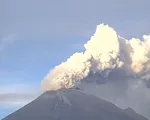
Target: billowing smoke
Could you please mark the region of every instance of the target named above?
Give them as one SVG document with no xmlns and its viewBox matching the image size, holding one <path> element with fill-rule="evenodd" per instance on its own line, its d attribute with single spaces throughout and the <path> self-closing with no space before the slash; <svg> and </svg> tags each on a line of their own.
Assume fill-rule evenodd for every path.
<svg viewBox="0 0 150 120">
<path fill-rule="evenodd" d="M 85 51 L 81 53 L 76 53 L 74 54 L 64 62 L 57 66 L 46 76 L 42 82 L 42 89 L 43 91 L 52 90 L 56 90 L 62 88 L 70 88 L 75 87 L 79 85 L 83 82 L 94 82 L 98 83 L 105 82 L 113 80 L 122 80 L 131 77 L 143 79 L 146 81 L 148 81 L 150 77 L 149 73 L 150 71 L 150 55 L 149 51 L 150 47 L 150 36 L 143 36 L 143 40 L 132 38 L 131 40 L 127 40 L 119 36 L 114 29 L 108 26 L 108 25 L 107 25 L 102 24 L 98 25 L 95 33 L 88 42 L 84 45 L 85 49 Z"/>
<path fill-rule="evenodd" d="M 103 98 L 114 103 L 120 107 L 125 108 L 129 106 L 133 108 L 139 112 L 145 115 L 150 115 L 146 111 L 150 111 L 150 107 L 147 106 L 147 104 L 150 104 L 150 71 L 150 35 L 144 35 L 142 40 L 135 38 L 128 40 L 118 35 L 115 30 L 107 25 L 101 24 L 97 26 L 95 34 L 91 38 L 84 46 L 85 50 L 81 53 L 76 53 L 74 54 L 64 62 L 57 66 L 51 71 L 47 75 L 42 82 L 42 90 L 44 91 L 61 89 L 62 88 L 68 88 L 79 87 L 83 88 L 83 89 Z"/>
</svg>

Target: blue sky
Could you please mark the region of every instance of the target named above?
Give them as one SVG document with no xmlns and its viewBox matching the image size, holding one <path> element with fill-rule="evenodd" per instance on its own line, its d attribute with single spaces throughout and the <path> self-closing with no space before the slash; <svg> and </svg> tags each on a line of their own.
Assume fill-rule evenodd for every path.
<svg viewBox="0 0 150 120">
<path fill-rule="evenodd" d="M 39 94 L 41 81 L 48 72 L 56 65 L 67 59 L 74 52 L 83 50 L 83 45 L 92 35 L 95 31 L 96 25 L 103 23 L 108 24 L 112 27 L 122 36 L 126 38 L 137 37 L 141 38 L 143 34 L 150 34 L 150 18 L 149 14 L 150 8 L 149 6 L 150 2 L 149 0 L 85 0 L 54 0 L 56 1 L 48 0 L 1 0 L 0 3 L 0 118 L 1 118 L 16 110 L 21 106 L 28 102 L 28 99 L 21 96 L 16 101 L 15 103 L 22 100 L 27 101 L 20 104 L 14 105 L 15 98 L 12 98 L 11 94 L 16 93 L 27 94 L 35 96 Z M 10 96 L 3 99 L 6 94 L 10 94 Z M 2 104 L 5 100 L 5 106 Z"/>
</svg>

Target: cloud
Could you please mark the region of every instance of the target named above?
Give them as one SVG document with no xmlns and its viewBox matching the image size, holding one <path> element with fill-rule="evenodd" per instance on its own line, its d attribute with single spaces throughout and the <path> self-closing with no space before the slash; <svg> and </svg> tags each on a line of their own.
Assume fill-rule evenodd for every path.
<svg viewBox="0 0 150 120">
<path fill-rule="evenodd" d="M 33 100 L 38 96 L 39 96 L 39 93 L 31 93 L 25 92 L 27 93 L 23 92 L 20 92 L 10 93 L 11 90 L 8 91 L 10 92 L 2 91 L 0 93 L 0 109 L 4 112 L 7 112 L 5 113 L 5 115 L 11 114 L 9 113 L 14 111 L 22 107 Z M 11 111 L 9 112 L 8 112 L 5 111 Z M 18 90 L 19 92 L 19 89 Z"/>
<path fill-rule="evenodd" d="M 20 84 L 8 84 L 10 85 L 1 84 L 0 87 L 0 106 L 7 107 L 7 108 L 11 108 L 13 106 L 15 107 L 16 105 L 16 107 L 20 105 L 24 105 L 33 100 L 38 96 L 40 95 L 40 92 L 35 89 L 34 86 L 30 85 Z"/>
<path fill-rule="evenodd" d="M 13 83 L 5 84 L 1 83 L 0 86 L 0 104 L 2 107 L 5 103 L 6 107 L 11 108 L 12 106 L 16 106 L 16 108 L 19 104 L 20 106 L 22 102 L 24 105 L 33 100 L 38 96 L 40 95 L 40 90 L 39 92 L 37 88 L 35 87 L 38 87 L 34 84 L 24 84 L 26 83 L 22 84 L 24 83 L 20 84 Z"/>
<path fill-rule="evenodd" d="M 33 100 L 40 95 L 40 93 L 36 87 L 35 86 L 37 85 L 33 84 L 26 84 L 28 83 L 16 84 L 17 83 L 13 82 L 13 78 L 12 80 L 11 78 L 12 82 L 8 84 L 8 81 L 7 84 L 5 84 L 1 83 L 0 86 L 0 111 L 4 112 L 2 113 L 1 113 L 0 117 L 3 117 L 13 112 L 27 104 Z"/>
<path fill-rule="evenodd" d="M 1 111 L 0 115 L 0 119 L 3 118 L 8 115 L 20 108 L 32 101 L 31 99 L 26 99 L 24 100 L 16 100 L 6 101 L 8 100 L 4 101 L 0 101 L 0 111 Z"/>
<path fill-rule="evenodd" d="M 22 107 L 32 101 L 30 100 L 21 100 L 23 101 L 20 100 L 18 101 L 8 101 L 10 102 L 6 101 L 0 102 L 0 105 L 1 109 L 7 111 L 8 110 L 12 110 L 12 112 L 13 112 Z M 11 113 L 7 113 L 7 115 L 9 114 Z"/>
<path fill-rule="evenodd" d="M 23 94 L 19 93 L 21 94 L 15 93 L 17 94 L 13 93 L 3 93 L 5 94 L 0 94 L 0 107 L 1 109 L 6 111 L 9 110 L 15 111 L 16 110 L 22 107 L 30 102 L 38 96 L 37 94 L 21 93 Z M 9 114 L 8 112 L 7 114 Z"/>
<path fill-rule="evenodd" d="M 2 93 L 4 94 L 0 93 L 0 99 L 1 103 L 3 101 L 8 101 L 21 100 L 33 100 L 37 95 L 36 94 L 24 93 Z"/>
<path fill-rule="evenodd" d="M 36 83 L 34 81 L 32 84 L 32 81 L 28 83 L 24 82 L 23 84 L 23 82 L 19 83 L 16 83 L 12 78 L 12 81 L 9 81 L 9 84 L 7 80 L 6 83 L 1 83 L 0 86 L 0 95 L 4 95 L 5 97 L 5 95 L 9 97 L 9 95 L 13 97 L 16 95 L 17 98 L 22 96 L 22 98 L 24 94 L 26 97 L 29 96 L 27 97 L 31 96 L 35 96 L 39 94 L 40 94 L 39 88 L 38 87 Z"/>
<path fill-rule="evenodd" d="M 126 40 L 126 39 L 119 36 L 115 30 L 107 25 L 101 24 L 97 26 L 95 34 L 91 37 L 91 39 L 84 45 L 85 51 L 80 53 L 75 53 L 66 60 L 66 62 L 63 62 L 59 65 L 54 68 L 44 79 L 42 88 L 45 90 L 55 89 L 59 89 L 63 87 L 68 88 L 74 87 L 81 83 L 83 82 L 81 81 L 87 81 L 91 78 L 90 82 L 98 82 L 102 80 L 96 79 L 98 80 L 93 79 L 96 75 L 98 78 L 103 75 L 103 79 L 108 79 L 104 81 L 106 81 L 120 79 L 125 79 L 129 77 L 139 78 L 144 80 L 149 81 L 150 77 L 148 73 L 149 73 L 150 69 L 150 63 L 149 40 L 150 42 L 149 36 L 144 35 L 144 40 L 142 41 L 139 39 L 133 38 L 130 40 Z"/>
<path fill-rule="evenodd" d="M 30 94 L 26 94 L 24 93 L 20 94 L 9 93 L 7 94 L 0 94 L 0 107 L 3 112 L 5 112 L 5 116 L 11 113 L 27 104 L 37 97 L 39 95 Z M 7 112 L 5 111 L 9 111 L 11 112 Z M 2 117 L 1 115 L 0 117 Z"/>
</svg>

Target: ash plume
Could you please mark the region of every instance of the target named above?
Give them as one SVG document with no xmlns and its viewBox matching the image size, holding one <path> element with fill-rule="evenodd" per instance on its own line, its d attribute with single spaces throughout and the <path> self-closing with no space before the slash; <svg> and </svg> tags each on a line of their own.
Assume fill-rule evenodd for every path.
<svg viewBox="0 0 150 120">
<path fill-rule="evenodd" d="M 150 55 L 149 51 L 150 47 L 150 36 L 146 35 L 143 36 L 143 40 L 141 40 L 137 38 L 133 38 L 130 40 L 128 40 L 118 35 L 116 31 L 112 28 L 107 25 L 101 24 L 97 26 L 95 34 L 91 37 L 91 38 L 84 46 L 85 50 L 81 53 L 75 53 L 66 60 L 66 62 L 62 62 L 61 64 L 57 66 L 51 71 L 47 75 L 42 82 L 42 90 L 45 91 L 52 90 L 56 90 L 62 88 L 70 88 L 75 87 L 82 84 L 83 83 L 97 83 L 101 85 L 100 83 L 105 83 L 114 81 L 119 80 L 124 80 L 128 78 L 137 78 L 143 80 L 145 83 L 149 81 L 150 75 L 149 76 L 150 66 Z"/>
</svg>

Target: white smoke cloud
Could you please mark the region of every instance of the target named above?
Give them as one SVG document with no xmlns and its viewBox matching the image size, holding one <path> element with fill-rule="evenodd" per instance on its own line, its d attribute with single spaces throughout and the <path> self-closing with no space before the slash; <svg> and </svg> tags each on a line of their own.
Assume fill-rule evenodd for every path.
<svg viewBox="0 0 150 120">
<path fill-rule="evenodd" d="M 116 31 L 112 28 L 107 25 L 101 24 L 97 26 L 95 34 L 91 38 L 84 46 L 85 50 L 81 53 L 76 53 L 74 54 L 64 62 L 57 66 L 51 71 L 47 75 L 42 82 L 42 88 L 43 92 L 50 90 L 55 90 L 63 88 L 70 88 L 78 86 L 82 88 L 86 91 L 90 92 L 111 102 L 112 102 L 122 108 L 126 108 L 130 106 L 138 112 L 150 118 L 148 111 L 150 111 L 150 107 L 147 106 L 147 104 L 150 104 L 150 88 L 149 90 L 150 84 L 150 44 L 150 35 L 144 35 L 142 40 L 135 38 L 128 40 L 118 35 Z"/>
<path fill-rule="evenodd" d="M 45 91 L 54 89 L 55 90 L 62 88 L 69 88 L 77 86 L 83 81 L 89 80 L 88 79 L 88 77 L 90 73 L 94 76 L 100 74 L 106 78 L 110 76 L 115 71 L 123 71 L 121 75 L 124 77 L 128 77 L 129 76 L 142 78 L 148 80 L 149 80 L 150 76 L 146 73 L 148 73 L 150 69 L 150 60 L 150 55 L 149 51 L 150 45 L 150 36 L 143 35 L 143 40 L 132 38 L 131 40 L 127 40 L 119 36 L 114 29 L 108 26 L 108 25 L 101 24 L 99 25 L 98 25 L 95 33 L 88 42 L 84 45 L 85 49 L 86 50 L 82 53 L 76 53 L 74 54 L 64 62 L 57 66 L 46 76 L 42 82 L 42 90 Z M 117 74 L 117 72 L 114 73 Z"/>
</svg>

